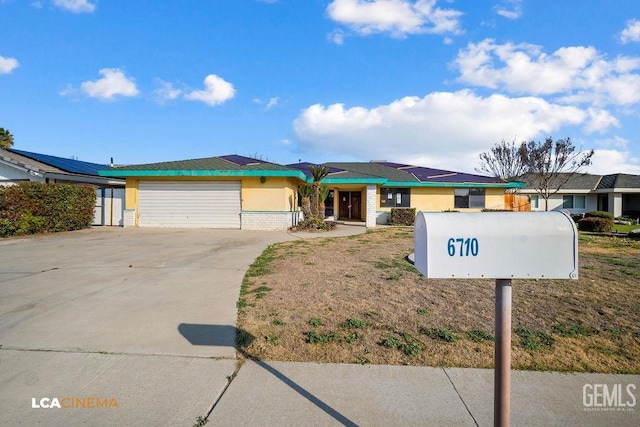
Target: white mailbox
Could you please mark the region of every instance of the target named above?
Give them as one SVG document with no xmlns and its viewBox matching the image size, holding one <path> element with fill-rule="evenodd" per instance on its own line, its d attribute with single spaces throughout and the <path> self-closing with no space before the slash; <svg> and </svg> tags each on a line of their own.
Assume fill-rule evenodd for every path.
<svg viewBox="0 0 640 427">
<path fill-rule="evenodd" d="M 415 267 L 428 278 L 458 278 L 527 279 L 531 278 L 578 279 L 578 233 L 574 222 L 565 212 L 549 212 L 424 213 L 420 212 L 416 218 L 415 231 Z"/>
</svg>

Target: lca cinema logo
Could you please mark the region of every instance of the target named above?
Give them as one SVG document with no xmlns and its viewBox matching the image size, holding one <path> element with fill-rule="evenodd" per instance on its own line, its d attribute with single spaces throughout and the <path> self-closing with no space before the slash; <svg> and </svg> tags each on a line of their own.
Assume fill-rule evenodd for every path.
<svg viewBox="0 0 640 427">
<path fill-rule="evenodd" d="M 636 384 L 585 384 L 583 387 L 583 405 L 585 411 L 634 411 L 637 402 L 636 393 Z"/>
<path fill-rule="evenodd" d="M 34 409 L 87 409 L 110 408 L 119 408 L 118 400 L 114 397 L 106 397 L 102 398 L 98 397 L 64 397 L 60 399 L 55 397 L 52 398 L 46 397 L 40 398 L 31 398 L 31 407 Z"/>
</svg>

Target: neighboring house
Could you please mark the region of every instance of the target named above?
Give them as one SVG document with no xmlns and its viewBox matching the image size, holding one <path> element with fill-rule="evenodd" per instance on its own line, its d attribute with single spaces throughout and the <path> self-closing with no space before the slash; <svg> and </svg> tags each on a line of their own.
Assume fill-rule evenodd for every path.
<svg viewBox="0 0 640 427">
<path fill-rule="evenodd" d="M 96 188 L 97 196 L 94 225 L 123 225 L 124 189 L 125 181 L 116 177 L 103 177 L 98 174 L 98 170 L 108 168 L 109 165 L 93 163 L 13 149 L 0 149 L 0 185 L 11 185 L 22 182 L 63 183 L 83 185 L 90 185 Z"/>
<path fill-rule="evenodd" d="M 120 176 L 126 178 L 126 197 L 125 224 L 143 227 L 194 227 L 252 229 L 285 229 L 296 224 L 300 217 L 298 187 L 312 180 L 308 163 L 282 165 L 237 155 L 118 167 L 100 171 L 101 177 Z M 346 163 L 327 163 L 331 173 L 322 181 L 330 187 L 330 194 L 326 202 L 328 214 L 338 220 L 362 221 L 368 228 L 387 222 L 391 207 L 410 207 L 425 211 L 503 209 L 505 189 L 522 187 L 520 182 L 505 182 L 500 179 L 387 162 L 350 162 Z"/>
<path fill-rule="evenodd" d="M 558 210 L 567 210 L 574 214 L 584 213 L 597 210 L 611 212 L 615 217 L 626 216 L 634 218 L 640 217 L 640 175 L 622 174 L 599 175 L 585 174 L 574 174 L 560 189 L 557 193 L 550 196 L 548 209 L 545 209 L 545 200 L 537 194 L 531 183 L 531 177 L 526 175 L 520 178 L 525 182 L 525 186 L 519 193 L 530 196 L 531 211 Z"/>
</svg>

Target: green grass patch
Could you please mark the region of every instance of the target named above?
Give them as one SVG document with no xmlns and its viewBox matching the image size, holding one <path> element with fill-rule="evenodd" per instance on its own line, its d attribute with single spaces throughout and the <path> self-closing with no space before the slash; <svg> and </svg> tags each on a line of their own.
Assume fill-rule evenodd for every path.
<svg viewBox="0 0 640 427">
<path fill-rule="evenodd" d="M 315 318 L 311 318 L 308 323 L 312 326 L 315 327 L 321 326 L 322 322 L 321 318 L 317 317 L 313 317 Z"/>
<path fill-rule="evenodd" d="M 421 315 L 425 315 L 428 314 L 428 309 L 423 307 L 416 309 L 417 314 Z"/>
<path fill-rule="evenodd" d="M 552 325 L 553 332 L 560 336 L 565 337 L 588 336 L 594 335 L 598 332 L 596 329 L 587 327 L 581 324 L 569 324 L 557 323 Z"/>
<path fill-rule="evenodd" d="M 549 334 L 545 332 L 531 330 L 523 328 L 515 328 L 515 333 L 520 337 L 520 343 L 521 347 L 527 350 L 532 351 L 540 349 L 546 347 L 552 347 L 555 341 L 553 337 Z"/>
<path fill-rule="evenodd" d="M 383 339 L 380 343 L 380 345 L 384 346 L 384 347 L 392 349 L 396 349 L 399 347 L 400 343 L 399 339 L 398 339 L 394 337 L 390 337 Z"/>
<path fill-rule="evenodd" d="M 315 330 L 311 331 L 308 331 L 303 334 L 306 336 L 306 342 L 312 344 L 326 344 L 334 341 L 337 339 L 337 335 L 335 332 L 331 331 L 326 334 L 319 334 Z"/>
<path fill-rule="evenodd" d="M 277 251 L 274 245 L 269 245 L 263 252 L 249 267 L 244 277 L 257 277 L 265 275 L 270 273 L 271 271 L 269 267 L 270 263 L 277 258 Z"/>
<path fill-rule="evenodd" d="M 627 233 L 635 229 L 640 228 L 640 226 L 638 225 L 632 225 L 614 224 L 613 227 L 614 232 L 621 233 Z"/>
<path fill-rule="evenodd" d="M 410 341 L 412 342 L 405 343 L 400 345 L 400 349 L 407 355 L 413 357 L 415 357 L 419 355 L 419 354 L 422 350 L 422 345 L 417 341 Z"/>
<path fill-rule="evenodd" d="M 345 342 L 349 344 L 353 344 L 364 336 L 362 333 L 358 332 L 353 332 L 355 333 L 348 334 L 344 339 Z"/>
<path fill-rule="evenodd" d="M 369 326 L 369 324 L 367 321 L 357 318 L 349 318 L 344 322 L 343 327 L 348 328 L 361 328 L 359 329 L 365 328 Z"/>
<path fill-rule="evenodd" d="M 486 341 L 493 341 L 495 340 L 494 336 L 487 332 L 482 330 L 471 330 L 466 333 L 466 336 L 471 340 L 478 343 L 482 343 Z"/>
<path fill-rule="evenodd" d="M 438 328 L 433 327 L 429 328 L 421 328 L 420 331 L 423 334 L 431 338 L 447 342 L 454 342 L 458 340 L 458 336 L 453 333 L 454 332 Z"/>
</svg>

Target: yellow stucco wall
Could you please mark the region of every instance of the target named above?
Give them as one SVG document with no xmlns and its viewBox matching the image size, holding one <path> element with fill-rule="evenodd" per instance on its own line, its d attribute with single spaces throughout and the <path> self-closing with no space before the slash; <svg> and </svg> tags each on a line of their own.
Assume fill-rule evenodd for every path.
<svg viewBox="0 0 640 427">
<path fill-rule="evenodd" d="M 137 184 L 138 180 L 134 178 L 126 178 L 125 199 L 125 205 L 126 203 L 125 209 L 133 209 L 137 210 L 137 205 L 138 201 L 137 194 L 138 196 L 137 189 Z"/>
<path fill-rule="evenodd" d="M 416 208 L 417 211 L 436 212 L 455 209 L 454 187 L 413 187 L 411 190 L 411 207 Z M 504 189 L 498 188 L 486 188 L 485 193 L 485 208 L 490 209 L 504 209 Z M 391 207 L 383 207 L 380 203 L 380 187 L 377 188 L 377 209 L 381 211 L 390 211 Z M 468 212 L 480 211 L 480 209 L 456 209 L 457 210 Z"/>
<path fill-rule="evenodd" d="M 297 184 L 294 179 L 286 178 L 281 178 L 267 177 L 264 183 L 260 182 L 259 177 L 242 179 L 242 210 L 253 211 L 288 211 L 297 210 Z"/>
<path fill-rule="evenodd" d="M 505 195 L 505 190 L 501 188 L 487 188 L 485 195 L 485 209 L 505 209 L 505 200 L 504 193 Z"/>
</svg>

